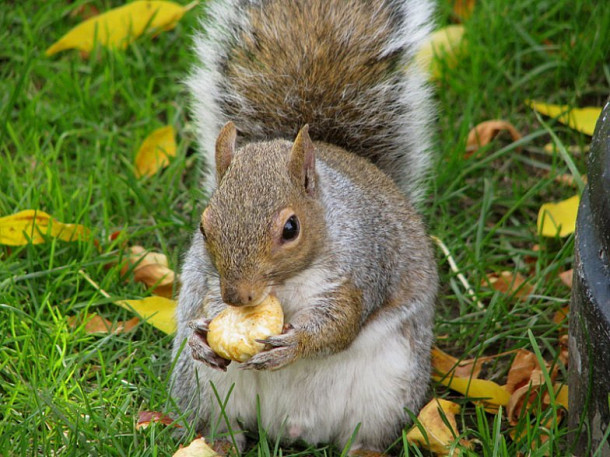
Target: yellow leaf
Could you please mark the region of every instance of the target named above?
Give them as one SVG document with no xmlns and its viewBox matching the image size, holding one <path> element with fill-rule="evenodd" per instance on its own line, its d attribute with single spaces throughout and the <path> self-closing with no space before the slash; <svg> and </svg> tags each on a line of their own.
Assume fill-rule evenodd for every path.
<svg viewBox="0 0 610 457">
<path fill-rule="evenodd" d="M 175 312 L 177 303 L 173 300 L 158 296 L 153 296 L 138 300 L 123 300 L 115 302 L 119 305 L 127 309 L 133 310 L 150 324 L 167 334 L 174 333 L 176 329 Z"/>
<path fill-rule="evenodd" d="M 472 379 L 456 377 L 444 377 L 433 376 L 432 378 L 451 389 L 473 398 L 480 399 L 485 403 L 502 406 L 506 405 L 510 399 L 510 395 L 505 388 L 492 381 L 479 379 Z"/>
<path fill-rule="evenodd" d="M 464 27 L 461 25 L 450 25 L 431 34 L 428 40 L 421 47 L 416 54 L 415 61 L 419 67 L 428 71 L 431 79 L 439 79 L 441 75 L 441 67 L 438 61 L 443 60 L 451 67 L 455 67 L 459 57 L 464 51 L 463 41 Z"/>
<path fill-rule="evenodd" d="M 569 410 L 568 405 L 568 386 L 563 384 L 555 383 L 554 387 L 555 391 L 555 397 L 557 404 L 561 405 L 567 410 Z"/>
<path fill-rule="evenodd" d="M 537 224 L 538 232 L 544 236 L 549 237 L 555 237 L 557 236 L 564 237 L 574 232 L 575 228 L 576 220 L 580 197 L 577 195 L 557 203 L 547 203 L 542 205 L 539 210 Z"/>
<path fill-rule="evenodd" d="M 213 457 L 219 455 L 213 449 L 209 447 L 204 438 L 197 438 L 187 446 L 183 447 L 174 453 L 172 457 Z"/>
<path fill-rule="evenodd" d="M 597 120 L 601 114 L 602 108 L 595 107 L 571 108 L 566 105 L 557 105 L 549 104 L 533 101 L 527 101 L 526 104 L 535 110 L 544 115 L 555 118 L 560 122 L 582 133 L 592 136 L 594 131 Z"/>
<path fill-rule="evenodd" d="M 167 1 L 137 0 L 93 17 L 81 23 L 72 29 L 46 50 L 45 54 L 49 56 L 67 49 L 78 49 L 87 53 L 91 51 L 96 41 L 107 47 L 123 49 L 130 43 L 145 32 L 155 33 L 172 29 L 187 11 L 192 8 L 194 4 L 184 7 L 173 2 Z"/>
<path fill-rule="evenodd" d="M 60 222 L 45 212 L 37 210 L 25 210 L 15 214 L 0 218 L 0 244 L 15 246 L 26 245 L 30 243 L 35 244 L 45 243 L 45 236 L 56 238 L 66 241 L 85 240 L 89 238 L 90 234 L 89 229 L 79 224 L 65 224 Z"/>
<path fill-rule="evenodd" d="M 154 131 L 144 140 L 136 155 L 135 161 L 136 177 L 151 176 L 169 164 L 169 158 L 176 156 L 176 150 L 175 133 L 172 126 L 165 126 Z"/>
<path fill-rule="evenodd" d="M 406 437 L 408 442 L 429 450 L 436 454 L 443 455 L 448 455 L 449 451 L 449 446 L 455 441 L 458 434 L 455 416 L 460 410 L 460 406 L 455 403 L 442 399 L 435 398 L 422 408 L 418 416 L 418 421 L 425 431 L 425 437 L 418 425 L 414 425 L 408 433 Z M 451 428 L 447 426 L 440 412 L 441 409 Z M 461 439 L 461 444 L 465 446 L 470 446 L 467 441 Z"/>
</svg>

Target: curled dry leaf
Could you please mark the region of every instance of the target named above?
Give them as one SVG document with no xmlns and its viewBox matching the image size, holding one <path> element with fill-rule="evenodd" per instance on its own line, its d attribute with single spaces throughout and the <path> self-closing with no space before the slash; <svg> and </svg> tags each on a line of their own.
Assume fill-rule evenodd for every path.
<svg viewBox="0 0 610 457">
<path fill-rule="evenodd" d="M 460 406 L 455 403 L 442 399 L 435 398 L 422 408 L 418 416 L 418 420 L 425 432 L 425 437 L 418 425 L 414 425 L 407 434 L 407 441 L 410 443 L 426 449 L 438 455 L 449 455 L 450 446 L 456 441 L 456 438 L 459 434 L 456 421 L 455 416 L 460 410 Z M 465 447 L 470 447 L 470 443 L 467 440 L 461 439 L 460 444 Z M 443 419 L 442 414 L 446 417 L 447 423 Z"/>
<path fill-rule="evenodd" d="M 530 351 L 523 349 L 519 349 L 508 372 L 506 387 L 507 391 L 511 394 L 521 387 L 528 384 L 534 370 L 541 370 L 536 355 Z"/>
<path fill-rule="evenodd" d="M 488 274 L 486 279 L 488 286 L 499 292 L 510 295 L 514 294 L 517 298 L 524 299 L 531 294 L 533 290 L 533 286 L 527 283 L 525 278 L 519 273 L 507 271 L 503 271 L 499 274 L 493 273 Z"/>
<path fill-rule="evenodd" d="M 197 438 L 191 442 L 188 446 L 182 447 L 174 453 L 172 457 L 213 457 L 218 455 L 207 443 L 204 438 Z"/>
<path fill-rule="evenodd" d="M 152 291 L 155 295 L 159 295 L 168 298 L 172 298 L 173 285 L 176 279 L 174 271 L 169 268 L 167 258 L 164 254 L 145 250 L 142 246 L 132 246 L 129 250 L 129 254 L 121 267 L 121 274 L 123 275 L 132 267 L 135 281 L 144 283 L 149 288 L 155 287 Z"/>
<path fill-rule="evenodd" d="M 55 219 L 50 215 L 42 211 L 36 210 L 25 210 L 9 216 L 0 217 L 0 244 L 12 246 L 20 246 L 30 244 L 40 244 L 46 242 L 46 237 L 57 238 L 65 241 L 88 240 L 90 236 L 90 230 L 82 225 L 78 224 L 65 224 Z"/>
<path fill-rule="evenodd" d="M 573 269 L 571 269 L 565 271 L 561 273 L 559 273 L 559 277 L 562 283 L 569 287 L 570 288 L 572 288 L 573 278 Z"/>
<path fill-rule="evenodd" d="M 526 350 L 520 349 L 517 353 L 509 371 L 506 388 L 511 394 L 509 402 L 507 406 L 507 416 L 511 425 L 517 424 L 520 417 L 530 411 L 534 405 L 538 405 L 536 400 L 543 389 L 547 389 L 542 369 L 535 354 Z M 564 392 L 561 385 L 555 384 L 556 402 L 567 409 L 567 387 Z M 550 403 L 550 397 L 548 392 L 544 392 L 542 399 L 542 408 L 547 407 Z M 549 364 L 545 362 L 545 366 L 550 373 L 551 380 L 554 380 L 558 372 L 557 367 L 551 371 Z M 567 357 L 567 335 L 565 335 L 565 352 L 564 357 Z M 560 352 L 560 359 L 563 357 Z"/>
<path fill-rule="evenodd" d="M 491 120 L 482 122 L 470 130 L 467 140 L 466 151 L 466 157 L 468 157 L 478 150 L 479 148 L 488 144 L 502 131 L 508 131 L 514 142 L 522 138 L 522 136 L 518 130 L 509 122 L 502 120 Z"/>
<path fill-rule="evenodd" d="M 527 383 L 521 385 L 512 392 L 506 410 L 507 416 L 511 425 L 516 425 L 518 422 L 520 417 L 527 412 L 534 403 L 540 392 L 541 387 L 545 384 L 543 373 L 541 369 L 533 369 L 530 373 Z"/>
<path fill-rule="evenodd" d="M 136 425 L 136 430 L 144 429 L 148 427 L 151 423 L 159 423 L 167 426 L 172 425 L 180 428 L 180 425 L 176 424 L 172 418 L 160 412 L 152 411 L 140 411 L 138 414 L 138 419 Z"/>
<path fill-rule="evenodd" d="M 139 318 L 135 317 L 127 321 L 112 322 L 105 318 L 94 313 L 95 314 L 88 314 L 85 318 L 85 332 L 90 334 L 101 333 L 112 333 L 116 334 L 121 333 L 127 333 L 137 326 L 139 322 Z M 82 324 L 82 319 L 78 316 L 70 316 L 67 321 L 70 328 L 75 328 Z"/>
</svg>

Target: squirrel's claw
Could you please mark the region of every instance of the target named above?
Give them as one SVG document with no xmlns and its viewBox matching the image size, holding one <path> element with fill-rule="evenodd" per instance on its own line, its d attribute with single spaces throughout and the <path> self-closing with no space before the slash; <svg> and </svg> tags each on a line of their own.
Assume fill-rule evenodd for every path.
<svg viewBox="0 0 610 457">
<path fill-rule="evenodd" d="M 256 340 L 259 342 L 265 344 L 271 348 L 257 354 L 241 365 L 241 369 L 270 370 L 275 370 L 283 367 L 288 364 L 293 362 L 298 359 L 299 355 L 298 346 L 298 334 L 291 325 L 285 333 L 267 338 L 263 340 Z"/>
<path fill-rule="evenodd" d="M 240 365 L 240 368 L 246 370 L 277 370 L 295 361 L 298 357 L 296 347 L 292 346 L 285 346 L 273 348 L 255 355 L 247 361 Z"/>
<path fill-rule="evenodd" d="M 227 372 L 227 367 L 231 361 L 223 358 L 216 354 L 209 346 L 207 340 L 207 333 L 209 329 L 209 325 L 210 319 L 198 319 L 189 323 L 190 328 L 194 330 L 189 338 L 188 343 L 191 349 L 191 354 L 194 359 L 204 363 L 211 368 Z"/>
<path fill-rule="evenodd" d="M 260 343 L 265 344 L 274 348 L 280 347 L 293 346 L 297 346 L 299 337 L 297 333 L 294 328 L 291 324 L 286 324 L 283 329 L 283 333 L 279 335 L 271 336 L 265 339 L 257 339 L 256 341 Z"/>
</svg>

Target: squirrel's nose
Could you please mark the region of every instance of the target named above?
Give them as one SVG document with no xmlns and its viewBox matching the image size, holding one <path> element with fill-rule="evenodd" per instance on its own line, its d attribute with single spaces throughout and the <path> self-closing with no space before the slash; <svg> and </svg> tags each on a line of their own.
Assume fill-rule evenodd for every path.
<svg viewBox="0 0 610 457">
<path fill-rule="evenodd" d="M 263 288 L 259 288 L 247 282 L 240 282 L 242 283 L 230 284 L 221 284 L 221 293 L 223 301 L 228 304 L 235 306 L 250 306 L 258 304 L 264 298 L 262 292 Z"/>
</svg>

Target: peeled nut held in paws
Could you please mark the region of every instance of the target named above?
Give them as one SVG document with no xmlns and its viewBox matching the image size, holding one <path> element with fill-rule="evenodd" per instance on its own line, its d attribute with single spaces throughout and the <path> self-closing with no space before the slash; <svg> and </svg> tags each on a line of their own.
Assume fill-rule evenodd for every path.
<svg viewBox="0 0 610 457">
<path fill-rule="evenodd" d="M 221 312 L 210 322 L 207 337 L 208 345 L 221 357 L 243 363 L 264 349 L 264 344 L 255 341 L 264 339 L 282 332 L 284 315 L 280 302 L 276 297 L 269 295 L 263 302 L 256 306 L 250 307 L 237 307 L 229 306 Z"/>
</svg>

